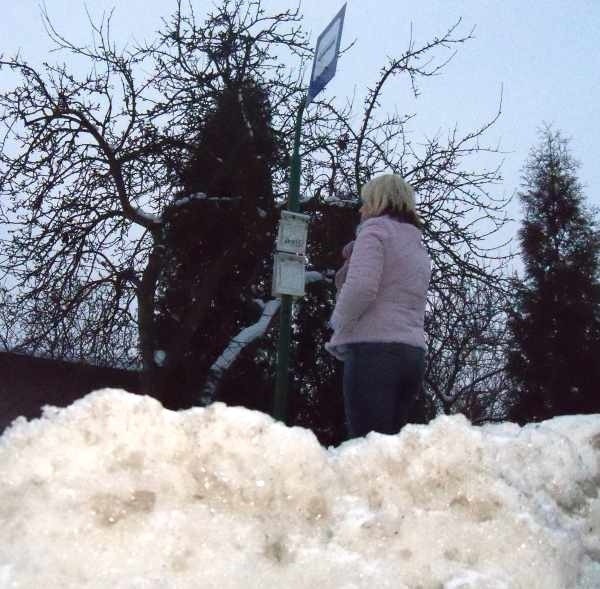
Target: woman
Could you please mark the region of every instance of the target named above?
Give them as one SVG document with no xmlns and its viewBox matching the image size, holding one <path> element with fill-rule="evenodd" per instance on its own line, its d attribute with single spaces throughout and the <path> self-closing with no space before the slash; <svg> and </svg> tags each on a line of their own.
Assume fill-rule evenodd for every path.
<svg viewBox="0 0 600 589">
<path fill-rule="evenodd" d="M 361 437 L 372 431 L 390 434 L 396 434 L 407 421 L 410 408 L 422 386 L 425 362 L 424 310 L 431 271 L 430 258 L 422 243 L 421 222 L 417 214 L 413 188 L 399 176 L 390 174 L 377 177 L 362 188 L 361 220 L 354 245 L 345 247 L 346 253 L 350 252 L 347 269 L 338 274 L 338 281 L 343 281 L 331 320 L 334 333 L 325 348 L 344 363 L 344 402 L 349 437 Z"/>
</svg>

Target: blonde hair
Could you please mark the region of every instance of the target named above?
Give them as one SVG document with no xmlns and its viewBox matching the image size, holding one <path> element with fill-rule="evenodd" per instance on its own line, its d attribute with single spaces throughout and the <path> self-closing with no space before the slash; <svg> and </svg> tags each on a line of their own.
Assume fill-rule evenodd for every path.
<svg viewBox="0 0 600 589">
<path fill-rule="evenodd" d="M 372 179 L 364 185 L 361 191 L 361 197 L 367 216 L 379 216 L 385 214 L 400 218 L 420 228 L 422 227 L 422 222 L 417 214 L 414 190 L 401 176 L 394 174 L 385 174 Z"/>
</svg>

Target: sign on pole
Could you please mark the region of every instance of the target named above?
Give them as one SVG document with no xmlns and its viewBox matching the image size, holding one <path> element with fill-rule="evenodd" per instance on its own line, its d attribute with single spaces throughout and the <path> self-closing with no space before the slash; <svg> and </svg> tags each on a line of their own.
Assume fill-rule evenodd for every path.
<svg viewBox="0 0 600 589">
<path fill-rule="evenodd" d="M 336 71 L 346 8 L 346 3 L 321 34 L 318 39 L 315 51 L 315 55 L 308 94 L 306 100 L 307 104 L 311 102 L 314 98 L 325 86 L 333 77 Z"/>
<path fill-rule="evenodd" d="M 276 296 L 287 295 L 301 298 L 305 293 L 305 255 L 307 242 L 308 224 L 310 219 L 308 215 L 287 211 L 282 211 L 279 226 L 276 245 L 277 251 L 274 260 L 272 295 Z"/>
<path fill-rule="evenodd" d="M 285 252 L 300 255 L 304 255 L 306 251 L 308 227 L 311 216 L 288 211 L 281 211 L 281 218 L 278 230 L 276 249 L 281 252 Z"/>
<path fill-rule="evenodd" d="M 278 252 L 275 255 L 274 264 L 272 294 L 276 296 L 286 295 L 296 297 L 303 297 L 305 294 L 305 261 L 303 256 Z"/>
</svg>

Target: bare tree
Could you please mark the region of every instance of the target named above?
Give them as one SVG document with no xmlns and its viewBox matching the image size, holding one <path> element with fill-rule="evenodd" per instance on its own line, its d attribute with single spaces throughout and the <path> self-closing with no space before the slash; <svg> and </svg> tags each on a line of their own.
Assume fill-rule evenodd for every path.
<svg viewBox="0 0 600 589">
<path fill-rule="evenodd" d="M 46 28 L 58 50 L 89 63 L 89 75 L 78 77 L 64 65 L 31 66 L 20 56 L 0 58 L 0 67 L 13 71 L 20 79 L 13 89 L 0 94 L 1 151 L 0 156 L 0 212 L 13 232 L 1 243 L 0 270 L 11 291 L 10 314 L 20 322 L 19 348 L 62 357 L 78 356 L 113 363 L 141 360 L 149 391 L 155 374 L 156 306 L 158 280 L 165 268 L 167 244 L 165 220 L 176 205 L 182 164 L 188 162 L 197 146 L 199 129 L 222 91 L 249 79 L 268 91 L 273 113 L 272 125 L 282 144 L 290 148 L 295 110 L 303 96 L 302 72 L 311 53 L 297 10 L 267 13 L 259 0 L 224 0 L 201 21 L 180 1 L 154 42 L 119 50 L 110 36 L 110 16 L 92 25 L 93 41 L 89 46 L 76 46 L 60 34 L 45 14 Z M 457 129 L 419 144 L 406 132 L 413 114 L 379 114 L 381 97 L 392 79 L 406 75 L 416 96 L 420 80 L 437 75 L 471 34 L 459 34 L 460 21 L 440 36 L 420 46 L 411 38 L 405 53 L 383 66 L 378 81 L 368 93 L 355 125 L 357 109 L 351 102 L 340 107 L 335 100 L 319 100 L 305 115 L 302 192 L 321 203 L 356 199 L 363 181 L 384 170 L 400 173 L 418 189 L 427 245 L 435 266 L 431 290 L 436 301 L 463 276 L 492 290 L 498 283 L 498 272 L 489 270 L 499 255 L 489 251 L 488 242 L 504 224 L 506 200 L 494 200 L 489 187 L 500 181 L 498 168 L 473 171 L 467 164 L 478 154 L 498 152 L 482 142 L 501 110 L 479 128 L 461 135 Z M 234 253 L 226 249 L 189 288 L 192 305 L 177 336 L 180 350 L 185 348 L 210 311 L 210 300 Z M 274 195 L 282 202 L 287 190 L 288 165 L 284 160 L 274 171 Z M 299 64 L 291 73 L 285 57 Z M 240 94 L 240 108 L 244 114 L 244 97 Z"/>
<path fill-rule="evenodd" d="M 198 125 L 225 86 L 252 76 L 268 85 L 280 107 L 297 88 L 270 54 L 281 47 L 301 56 L 308 54 L 304 37 L 296 25 L 300 18 L 295 10 L 266 15 L 259 2 L 224 2 L 200 24 L 180 3 L 155 44 L 119 50 L 110 37 L 110 16 L 97 25 L 91 22 L 94 38 L 91 46 L 76 46 L 60 35 L 44 12 L 47 31 L 59 50 L 84 59 L 90 64 L 90 74 L 79 79 L 64 66 L 47 64 L 36 70 L 19 56 L 0 59 L 0 65 L 20 75 L 20 84 L 0 96 L 0 123 L 3 127 L 0 178 L 2 210 L 12 229 L 11 237 L 3 242 L 0 265 L 4 278 L 10 276 L 14 314 L 20 318 L 24 336 L 17 347 L 55 356 L 79 355 L 111 362 L 122 361 L 131 344 L 126 341 L 137 325 L 143 372 L 151 377 L 155 366 L 154 343 L 156 283 L 165 263 L 165 213 L 173 204 L 177 185 L 176 164 L 187 161 L 195 147 Z M 201 321 L 220 274 L 227 270 L 227 251 L 209 269 L 203 282 L 191 285 L 190 298 L 198 300 L 180 336 L 185 339 Z"/>
<path fill-rule="evenodd" d="M 418 47 L 411 37 L 407 49 L 400 58 L 392 59 L 382 69 L 378 81 L 368 92 L 356 128 L 347 112 L 356 110 L 350 105 L 339 113 L 327 104 L 322 106 L 336 115 L 336 133 L 317 114 L 308 122 L 306 142 L 313 156 L 306 168 L 306 182 L 318 196 L 324 199 L 349 195 L 357 201 L 362 184 L 373 176 L 384 171 L 399 173 L 409 181 L 419 194 L 419 208 L 425 222 L 424 234 L 437 271 L 432 282 L 435 289 L 439 278 L 454 274 L 465 274 L 488 283 L 495 283 L 495 275 L 489 268 L 496 267 L 505 257 L 498 252 L 504 244 L 497 242 L 490 248 L 490 241 L 497 237 L 508 219 L 506 209 L 509 199 L 495 196 L 489 190 L 501 181 L 500 163 L 489 169 L 468 167 L 473 157 L 485 154 L 499 155 L 499 148 L 485 144 L 487 132 L 500 117 L 502 100 L 493 116 L 478 128 L 461 134 L 457 127 L 448 131 L 446 136 L 438 136 L 420 143 L 410 138 L 407 127 L 415 114 L 386 114 L 378 116 L 381 100 L 388 84 L 396 77 L 407 77 L 415 96 L 419 95 L 419 84 L 423 79 L 438 75 L 454 56 L 457 47 L 471 39 L 471 34 L 459 35 L 460 20 L 442 35 Z"/>
<path fill-rule="evenodd" d="M 437 413 L 463 412 L 477 422 L 502 416 L 508 391 L 505 369 L 507 278 L 503 269 L 507 260 L 502 233 L 508 219 L 506 211 L 510 199 L 493 195 L 491 191 L 501 180 L 499 164 L 491 168 L 470 167 L 471 160 L 481 155 L 500 156 L 499 148 L 485 144 L 486 134 L 501 114 L 502 99 L 490 120 L 473 130 L 461 134 L 456 126 L 447 133 L 419 143 L 411 138 L 410 126 L 415 114 L 378 114 L 381 100 L 392 79 L 406 76 L 416 97 L 422 80 L 439 74 L 455 54 L 456 48 L 470 39 L 470 34 L 460 35 L 460 20 L 442 35 L 418 47 L 411 37 L 406 51 L 383 67 L 376 83 L 367 93 L 357 126 L 352 121 L 357 119 L 326 105 L 336 117 L 336 142 L 331 144 L 331 127 L 316 117 L 310 120 L 307 142 L 315 152 L 306 169 L 305 181 L 317 199 L 330 204 L 346 205 L 353 200 L 357 202 L 362 184 L 376 174 L 392 171 L 408 179 L 418 192 L 420 212 L 425 223 L 424 239 L 434 264 L 427 313 L 427 329 L 430 346 L 427 373 L 427 393 Z"/>
<path fill-rule="evenodd" d="M 454 282 L 446 282 L 448 287 L 429 298 L 427 314 L 427 329 L 429 336 L 429 350 L 425 381 L 429 395 L 435 406 L 437 413 L 464 413 L 474 422 L 491 421 L 505 418 L 510 387 L 505 371 L 506 353 L 509 338 L 506 325 L 506 313 L 509 296 L 506 290 L 498 286 L 490 286 L 463 276 Z"/>
</svg>

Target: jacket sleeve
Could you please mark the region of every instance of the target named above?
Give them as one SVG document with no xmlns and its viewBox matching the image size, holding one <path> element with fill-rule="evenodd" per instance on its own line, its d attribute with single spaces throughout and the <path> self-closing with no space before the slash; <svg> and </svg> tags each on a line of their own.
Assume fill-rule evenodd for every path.
<svg viewBox="0 0 600 589">
<path fill-rule="evenodd" d="M 349 326 L 357 321 L 375 299 L 379 290 L 383 269 L 384 255 L 383 228 L 375 222 L 366 224 L 360 232 L 356 240 L 350 261 L 346 278 L 339 295 L 331 320 L 332 326 L 336 331 Z"/>
</svg>

